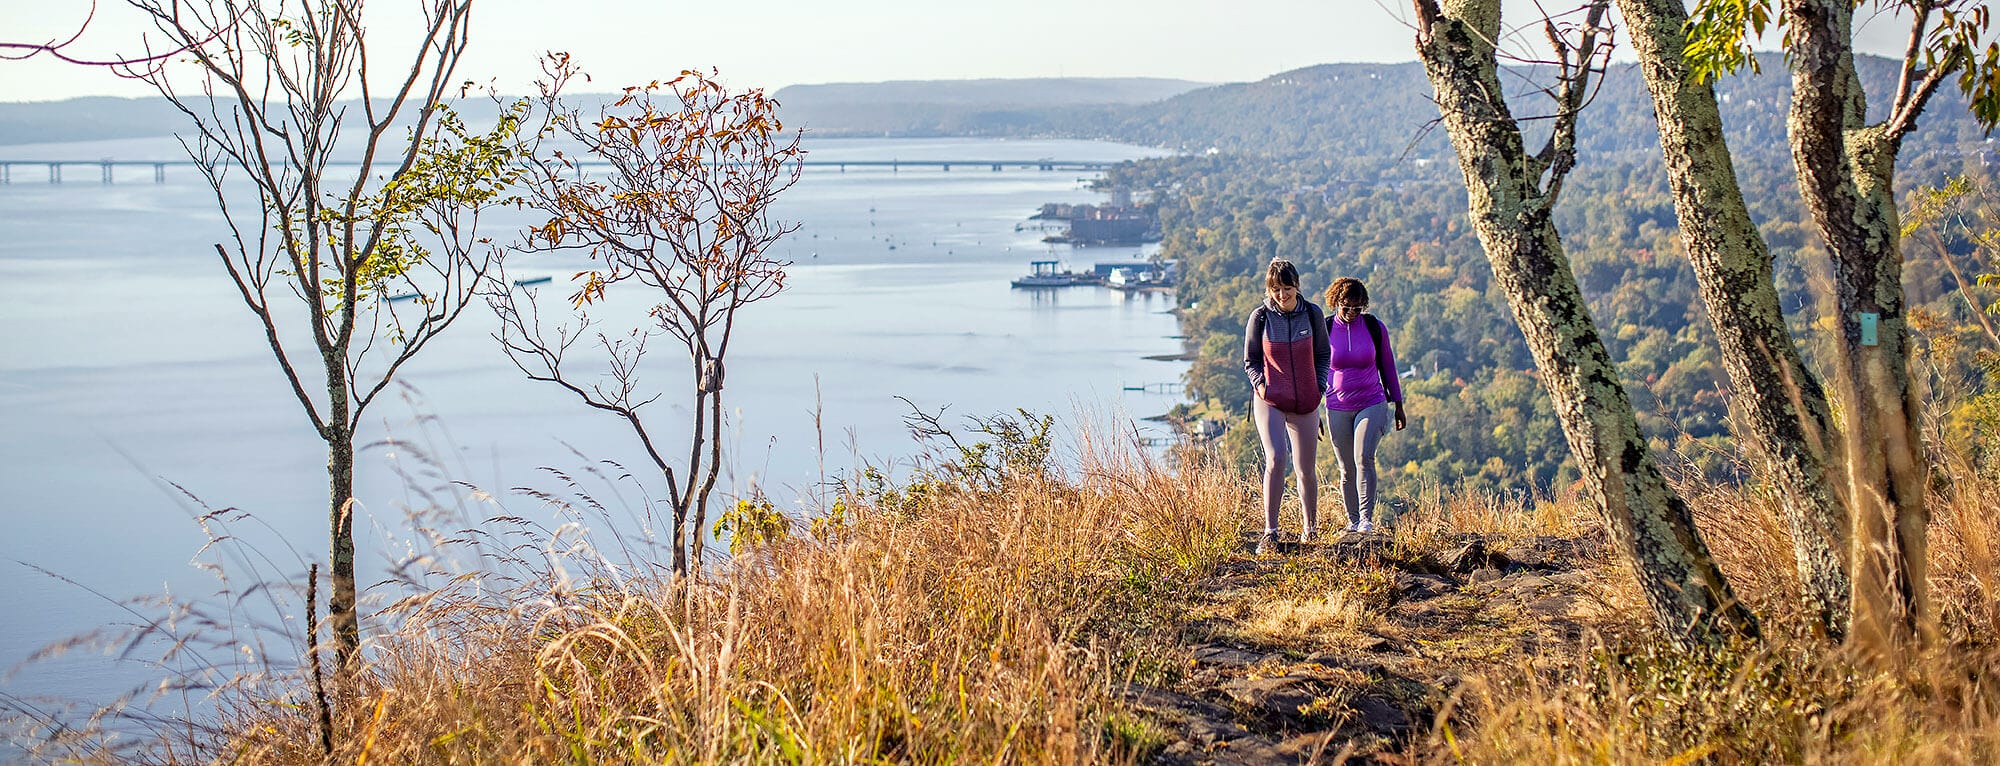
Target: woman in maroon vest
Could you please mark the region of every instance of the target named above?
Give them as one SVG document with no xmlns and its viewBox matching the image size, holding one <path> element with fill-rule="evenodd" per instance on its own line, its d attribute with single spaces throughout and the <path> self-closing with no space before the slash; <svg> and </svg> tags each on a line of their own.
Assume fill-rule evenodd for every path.
<svg viewBox="0 0 2000 766">
<path fill-rule="evenodd" d="M 1288 452 L 1297 475 L 1304 516 L 1300 542 L 1311 542 L 1316 530 L 1318 497 L 1315 465 L 1319 412 L 1328 382 L 1330 355 L 1324 316 L 1320 308 L 1300 295 L 1298 271 L 1290 261 L 1275 258 L 1267 268 L 1266 300 L 1250 314 L 1246 329 L 1244 365 L 1254 392 L 1251 408 L 1265 455 L 1263 483 L 1264 528 L 1257 547 L 1259 555 L 1275 552 Z"/>
</svg>

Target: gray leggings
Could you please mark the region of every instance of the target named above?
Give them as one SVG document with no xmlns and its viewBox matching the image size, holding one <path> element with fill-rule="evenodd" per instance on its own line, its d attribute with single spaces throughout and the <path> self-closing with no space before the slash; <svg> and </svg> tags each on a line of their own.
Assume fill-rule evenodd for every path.
<svg viewBox="0 0 2000 766">
<path fill-rule="evenodd" d="M 1298 477 L 1305 529 L 1310 531 L 1316 525 L 1318 497 L 1316 459 L 1319 408 L 1304 415 L 1284 412 L 1259 399 L 1253 398 L 1253 416 L 1265 455 L 1263 494 L 1266 534 L 1275 534 L 1279 525 L 1279 508 L 1283 493 L 1288 452 Z"/>
<path fill-rule="evenodd" d="M 1328 410 L 1331 437 L 1342 473 L 1342 502 L 1350 524 L 1372 522 L 1376 495 L 1377 475 L 1375 455 L 1377 445 L 1390 426 L 1392 412 L 1389 403 L 1383 402 L 1358 411 Z"/>
</svg>

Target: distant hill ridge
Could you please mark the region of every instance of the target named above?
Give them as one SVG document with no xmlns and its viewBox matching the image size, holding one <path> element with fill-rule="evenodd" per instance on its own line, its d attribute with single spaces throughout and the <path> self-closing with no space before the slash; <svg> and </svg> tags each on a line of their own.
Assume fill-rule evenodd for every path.
<svg viewBox="0 0 2000 766">
<path fill-rule="evenodd" d="M 1254 82 L 1213 85 L 1163 78 L 1040 78 L 838 83 L 788 86 L 775 93 L 784 122 L 817 136 L 964 137 L 1058 137 L 1114 140 L 1199 153 L 1213 147 L 1224 152 L 1276 156 L 1449 158 L 1451 151 L 1441 132 L 1427 129 L 1437 116 L 1421 65 L 1411 64 L 1325 64 L 1279 73 Z M 81 98 L 57 102 L 0 104 L 0 145 L 166 135 L 185 129 L 184 118 L 161 99 Z M 1751 155 L 1785 161 L 1784 115 L 1791 84 L 1781 56 L 1764 54 L 1764 74 L 1725 77 L 1717 85 L 1733 140 Z M 1657 152 L 1650 99 L 1633 65 L 1614 65 L 1582 121 L 1583 153 Z M 1927 112 L 1918 142 L 1948 145 L 1982 142 L 1985 137 L 1965 112 L 1963 97 L 1948 85 Z M 1517 117 L 1535 115 L 1548 103 L 1531 92 L 1552 77 L 1542 69 L 1512 68 L 1503 78 Z M 1863 55 L 1856 62 L 1872 93 L 1882 93 L 1896 72 L 1895 61 Z M 462 109 L 473 119 L 492 111 L 483 101 L 471 100 Z M 1527 121 L 1525 130 L 1546 129 L 1547 121 Z"/>
<path fill-rule="evenodd" d="M 1166 78 L 1027 78 L 1019 79 L 915 80 L 857 83 L 802 84 L 782 88 L 773 95 L 787 108 L 811 108 L 832 104 L 937 104 L 994 106 L 1059 106 L 1151 103 L 1213 84 Z"/>
<path fill-rule="evenodd" d="M 1207 86 L 1203 83 L 1165 78 L 1032 78 L 791 85 L 774 94 L 785 122 L 820 136 L 877 136 L 900 137 L 1067 135 L 1094 134 L 1129 108 L 1160 101 Z"/>
<path fill-rule="evenodd" d="M 171 135 L 188 127 L 187 118 L 164 98 L 81 97 L 53 102 L 0 103 L 0 145 L 32 143 L 53 143 Z"/>
<path fill-rule="evenodd" d="M 1417 63 L 1393 64 L 1326 64 L 1280 73 L 1256 82 L 1227 84 L 1190 91 L 1159 102 L 1123 108 L 1099 124 L 1078 123 L 1083 135 L 1192 152 L 1213 148 L 1227 153 L 1327 160 L 1362 157 L 1449 160 L 1454 156 L 1443 131 L 1431 128 L 1439 117 L 1423 68 Z M 1728 138 L 1739 162 L 1790 164 L 1785 124 L 1792 83 L 1781 53 L 1758 54 L 1762 74 L 1746 72 L 1720 78 L 1716 84 Z M 1636 64 L 1613 64 L 1581 118 L 1578 149 L 1584 157 L 1612 157 L 1652 164 L 1658 162 L 1657 126 L 1650 97 Z M 1905 149 L 1904 155 L 1940 150 L 1957 152 L 1994 144 L 1968 112 L 1966 97 L 1950 83 L 1937 92 Z M 1511 107 L 1531 147 L 1538 147 L 1552 121 L 1529 119 L 1549 112 L 1551 100 L 1535 91 L 1556 80 L 1553 71 L 1544 68 L 1508 67 L 1501 77 Z M 1855 67 L 1870 95 L 1869 120 L 1881 120 L 1899 70 L 1898 62 L 1879 56 L 1857 55 Z"/>
<path fill-rule="evenodd" d="M 772 94 L 781 102 L 785 121 L 820 135 L 939 135 L 960 131 L 976 135 L 992 134 L 982 123 L 1009 125 L 1019 120 L 995 119 L 993 114 L 1042 114 L 1052 110 L 1136 105 L 1155 102 L 1209 85 L 1184 79 L 1143 78 L 1047 78 L 902 81 L 793 85 Z M 0 145 L 99 140 L 170 135 L 186 128 L 185 117 L 162 98 L 85 97 L 52 102 L 0 103 Z M 472 99 L 463 108 L 470 116 L 492 112 L 484 100 Z M 1036 129 L 1051 132 L 1062 127 L 1045 116 L 1035 118 Z M 575 96 L 579 103 L 616 98 L 602 93 Z M 1002 132 L 1017 133 L 1018 124 Z"/>
</svg>

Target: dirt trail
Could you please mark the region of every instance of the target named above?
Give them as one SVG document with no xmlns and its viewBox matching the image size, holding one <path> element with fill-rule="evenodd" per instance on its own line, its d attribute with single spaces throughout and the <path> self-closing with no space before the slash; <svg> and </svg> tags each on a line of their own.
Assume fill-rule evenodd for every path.
<svg viewBox="0 0 2000 766">
<path fill-rule="evenodd" d="M 1250 542 L 1201 585 L 1198 606 L 1182 632 L 1189 652 L 1175 682 L 1161 686 L 1132 684 L 1123 689 L 1125 698 L 1168 733 L 1169 744 L 1151 759 L 1159 764 L 1411 763 L 1410 745 L 1428 736 L 1465 674 L 1495 662 L 1532 655 L 1551 642 L 1573 645 L 1592 616 L 1607 608 L 1599 578 L 1606 576 L 1602 539 L 1545 537 L 1503 540 L 1468 534 L 1446 535 L 1430 553 L 1416 553 L 1379 534 L 1347 534 L 1327 544 L 1288 545 L 1280 555 L 1252 556 Z"/>
</svg>

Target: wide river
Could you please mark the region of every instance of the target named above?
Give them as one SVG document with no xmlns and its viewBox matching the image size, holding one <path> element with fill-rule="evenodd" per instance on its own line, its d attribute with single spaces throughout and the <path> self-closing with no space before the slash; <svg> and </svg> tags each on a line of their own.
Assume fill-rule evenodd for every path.
<svg viewBox="0 0 2000 766">
<path fill-rule="evenodd" d="M 120 601 L 156 593 L 197 600 L 216 590 L 215 576 L 192 565 L 206 535 L 193 519 L 206 508 L 239 508 L 255 517 L 232 527 L 252 540 L 229 576 L 296 577 L 325 556 L 325 453 L 210 246 L 227 234 L 212 197 L 192 167 L 172 167 L 159 185 L 148 167 L 125 168 L 106 186 L 95 167 L 71 166 L 58 186 L 38 167 L 18 165 L 0 193 L 0 499 L 0 666 L 0 698 L 104 700 L 162 672 L 142 662 L 92 650 L 20 667 L 34 649 L 86 629 L 134 622 Z M 822 477 L 848 477 L 860 463 L 906 468 L 917 449 L 902 421 L 910 401 L 954 424 L 1023 407 L 1074 423 L 1080 411 L 1099 428 L 1157 430 L 1140 420 L 1172 406 L 1183 363 L 1145 359 L 1180 352 L 1171 294 L 1125 294 L 1104 288 L 1010 289 L 1032 259 L 1058 258 L 1078 267 L 1144 258 L 1142 247 L 1076 249 L 1046 243 L 1026 218 L 1046 202 L 1102 202 L 1082 173 L 960 166 L 943 169 L 814 169 L 776 205 L 775 217 L 802 224 L 777 250 L 793 263 L 784 293 L 745 309 L 728 361 L 728 452 L 719 495 L 764 491 L 786 511 L 808 512 Z M 643 515 L 643 495 L 661 496 L 629 429 L 552 386 L 529 381 L 501 355 L 483 307 L 424 353 L 367 415 L 356 469 L 363 581 L 379 579 L 410 533 L 405 513 L 426 503 L 420 490 L 450 480 L 490 490 L 504 512 L 556 526 L 567 519 L 510 488 L 564 489 L 548 468 L 574 473 L 603 459 L 630 465 L 637 478 L 597 488 L 621 519 Z M 1091 141 L 810 140 L 811 160 L 1035 159 L 1122 160 L 1159 152 Z M 176 159 L 177 146 L 165 139 L 0 147 L 8 159 Z M 686 375 L 671 338 L 660 338 L 646 382 L 667 394 L 650 409 L 659 433 L 685 431 Z M 512 277 L 553 276 L 541 295 L 545 311 L 566 312 L 567 280 L 588 263 L 577 255 L 514 260 Z M 608 320 L 632 322 L 644 307 L 632 290 L 604 312 Z M 512 239 L 528 217 L 518 214 L 486 222 L 495 239 Z"/>
</svg>

